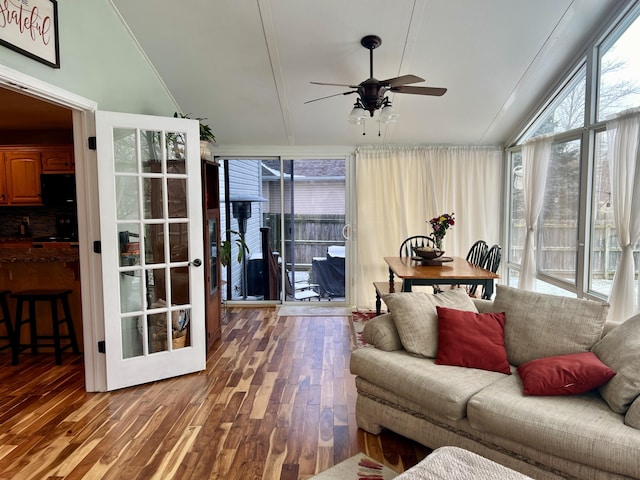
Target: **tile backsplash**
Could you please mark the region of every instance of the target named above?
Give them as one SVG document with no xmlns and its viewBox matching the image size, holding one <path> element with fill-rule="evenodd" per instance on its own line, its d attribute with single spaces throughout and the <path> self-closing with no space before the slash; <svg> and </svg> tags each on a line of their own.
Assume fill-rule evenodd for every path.
<svg viewBox="0 0 640 480">
<path fill-rule="evenodd" d="M 29 217 L 29 227 L 31 236 L 36 237 L 54 235 L 56 234 L 56 216 L 60 214 L 69 215 L 76 215 L 76 211 L 75 207 L 56 207 L 34 206 L 25 207 L 13 206 L 0 207 L 0 237 L 18 236 L 20 232 L 20 227 L 23 217 Z"/>
</svg>

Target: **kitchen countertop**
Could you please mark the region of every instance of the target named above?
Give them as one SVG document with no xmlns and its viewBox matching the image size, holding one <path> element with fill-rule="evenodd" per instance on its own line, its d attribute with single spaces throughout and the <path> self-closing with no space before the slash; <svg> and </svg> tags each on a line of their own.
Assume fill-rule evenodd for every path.
<svg viewBox="0 0 640 480">
<path fill-rule="evenodd" d="M 13 248 L 0 248 L 0 263 L 9 263 L 24 262 L 28 263 L 47 262 L 73 262 L 78 261 L 79 255 L 78 247 L 66 246 L 59 247 L 58 244 L 56 246 L 21 248 L 23 247 Z"/>
</svg>

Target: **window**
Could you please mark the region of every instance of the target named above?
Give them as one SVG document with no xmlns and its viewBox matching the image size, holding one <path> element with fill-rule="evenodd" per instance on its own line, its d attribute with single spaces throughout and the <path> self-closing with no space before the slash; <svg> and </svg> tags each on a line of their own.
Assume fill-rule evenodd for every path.
<svg viewBox="0 0 640 480">
<path fill-rule="evenodd" d="M 599 70 L 600 86 L 598 94 L 598 119 L 603 122 L 609 116 L 626 109 L 640 105 L 640 52 L 638 48 L 640 44 L 640 18 L 636 17 L 625 31 L 623 26 L 623 30 L 615 33 L 603 43 L 600 49 L 600 57 Z"/>
<path fill-rule="evenodd" d="M 607 118 L 624 110 L 640 106 L 640 28 L 640 1 L 635 4 L 600 43 L 593 41 L 587 45 L 573 72 L 548 101 L 545 108 L 533 115 L 530 125 L 521 135 L 509 153 L 509 188 L 506 277 L 507 284 L 517 286 L 525 233 L 521 144 L 529 139 L 542 135 L 552 135 L 553 144 L 545 188 L 544 202 L 535 242 L 537 272 L 536 291 L 603 299 L 608 298 L 620 253 L 620 247 L 615 230 L 607 154 L 607 134 L 604 122 Z M 637 286 L 638 253 L 636 245 L 636 282 Z M 585 74 L 594 71 L 594 78 Z M 585 95 L 594 90 L 596 95 Z"/>
<path fill-rule="evenodd" d="M 543 207 L 538 232 L 538 270 L 552 277 L 574 284 L 576 279 L 576 259 L 578 239 L 578 219 L 580 172 L 580 140 L 572 140 L 554 144 L 548 168 Z"/>
<path fill-rule="evenodd" d="M 509 243 L 508 258 L 509 262 L 516 264 L 521 264 L 523 248 L 526 230 L 524 212 L 524 197 L 523 193 L 524 183 L 524 175 L 522 163 L 522 155 L 521 151 L 516 151 L 511 154 L 511 199 L 509 203 Z"/>
<path fill-rule="evenodd" d="M 573 130 L 584 126 L 585 102 L 586 74 L 586 67 L 584 64 L 567 83 L 558 95 L 550 104 L 544 112 L 532 126 L 522 140 L 524 140 L 542 135 L 553 134 L 557 134 Z"/>
<path fill-rule="evenodd" d="M 593 177 L 592 214 L 591 249 L 590 290 L 608 296 L 610 292 L 614 273 L 620 254 L 620 248 L 615 229 L 611 199 L 609 171 L 609 165 L 607 159 L 607 131 L 601 131 L 596 134 Z"/>
</svg>

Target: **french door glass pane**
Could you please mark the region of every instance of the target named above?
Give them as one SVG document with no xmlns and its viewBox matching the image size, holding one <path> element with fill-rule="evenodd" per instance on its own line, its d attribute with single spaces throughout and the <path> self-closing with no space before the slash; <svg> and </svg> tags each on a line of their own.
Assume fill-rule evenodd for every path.
<svg viewBox="0 0 640 480">
<path fill-rule="evenodd" d="M 580 163 L 580 139 L 553 144 L 551 157 L 548 168 L 543 207 L 538 237 L 537 256 L 537 266 L 539 271 L 556 278 L 565 280 L 574 285 L 576 280 L 576 267 L 578 236 L 578 230 Z"/>
<path fill-rule="evenodd" d="M 114 155 L 115 173 L 132 173 L 137 171 L 136 152 L 137 138 L 135 129 L 121 128 L 113 128 L 114 142 Z"/>
<path fill-rule="evenodd" d="M 116 189 L 116 214 L 118 220 L 135 220 L 139 218 L 138 187 L 137 177 L 117 175 L 115 179 Z"/>
</svg>

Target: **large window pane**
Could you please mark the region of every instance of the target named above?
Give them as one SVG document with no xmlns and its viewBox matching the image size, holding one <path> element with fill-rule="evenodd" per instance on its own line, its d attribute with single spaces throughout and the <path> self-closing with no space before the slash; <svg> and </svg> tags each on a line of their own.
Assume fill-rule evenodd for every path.
<svg viewBox="0 0 640 480">
<path fill-rule="evenodd" d="M 538 270 L 546 274 L 575 284 L 576 274 L 576 261 L 578 238 L 578 215 L 580 186 L 580 139 L 554 144 L 548 169 L 543 208 L 538 240 Z"/>
<path fill-rule="evenodd" d="M 522 160 L 522 155 L 521 151 L 516 151 L 511 154 L 511 200 L 509 206 L 509 240 L 508 259 L 509 263 L 517 264 L 521 263 L 524 241 L 526 232 L 524 212 L 524 196 L 523 192 L 524 182 Z"/>
<path fill-rule="evenodd" d="M 591 291 L 607 296 L 610 294 L 614 274 L 621 251 L 614 224 L 613 207 L 611 200 L 611 190 L 609 172 L 609 166 L 607 158 L 607 131 L 596 134 L 595 157 L 594 161 L 593 180 L 591 245 L 589 287 Z"/>
<path fill-rule="evenodd" d="M 569 131 L 584 126 L 586 66 L 583 66 L 568 82 L 566 85 L 536 122 L 534 123 L 525 136 L 524 139 L 532 138 L 540 135 L 557 134 Z"/>
<path fill-rule="evenodd" d="M 640 105 L 640 47 L 640 17 L 637 17 L 625 31 L 618 37 L 613 36 L 611 40 L 604 43 L 600 49 L 600 83 L 598 95 L 598 120 L 604 120 L 609 116 L 623 110 Z"/>
</svg>

